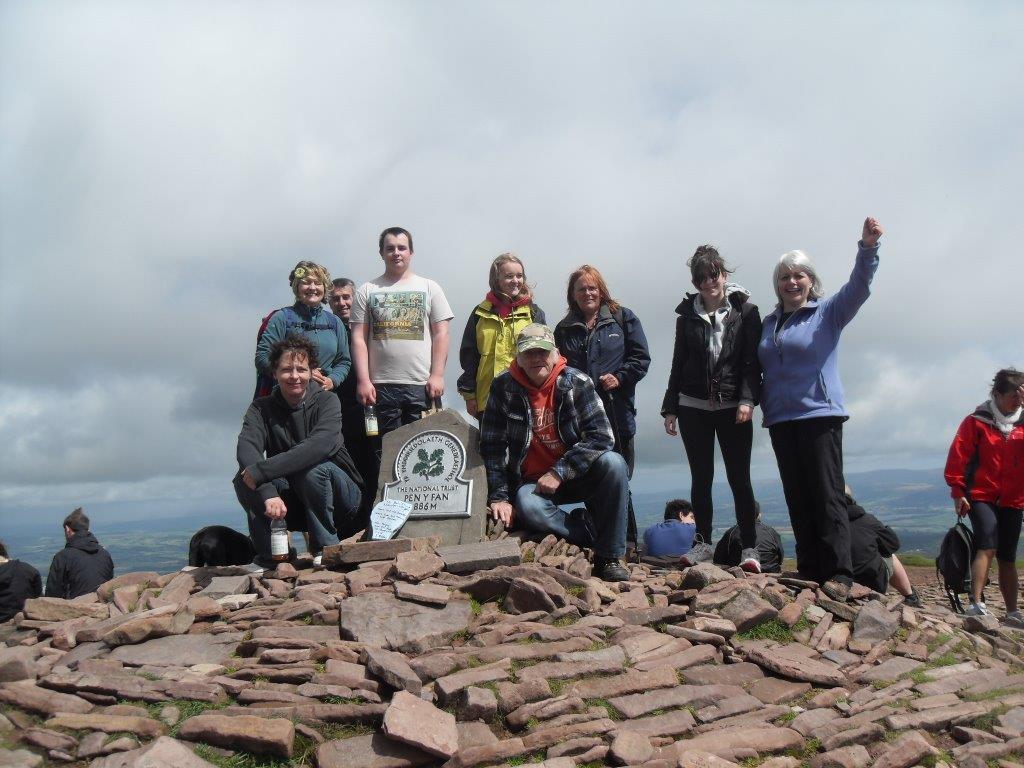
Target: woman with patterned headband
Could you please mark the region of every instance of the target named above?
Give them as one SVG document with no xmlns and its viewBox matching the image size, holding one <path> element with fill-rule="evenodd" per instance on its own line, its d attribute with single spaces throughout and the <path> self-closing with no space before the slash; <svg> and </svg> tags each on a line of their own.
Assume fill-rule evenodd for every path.
<svg viewBox="0 0 1024 768">
<path fill-rule="evenodd" d="M 271 345 L 291 334 L 299 334 L 309 339 L 315 345 L 320 366 L 312 372 L 312 377 L 325 391 L 339 387 L 349 374 L 351 361 L 347 334 L 340 319 L 324 306 L 327 291 L 331 285 L 331 277 L 326 268 L 310 261 L 300 261 L 289 274 L 288 281 L 296 300 L 294 304 L 274 311 L 264 319 L 264 325 L 258 337 L 255 361 L 258 377 L 256 397 L 268 395 L 273 387 L 269 357 Z"/>
</svg>

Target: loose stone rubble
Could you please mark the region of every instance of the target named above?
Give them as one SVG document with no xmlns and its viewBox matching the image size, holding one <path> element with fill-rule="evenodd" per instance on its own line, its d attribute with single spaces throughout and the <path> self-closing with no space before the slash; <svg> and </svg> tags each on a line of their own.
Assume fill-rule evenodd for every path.
<svg viewBox="0 0 1024 768">
<path fill-rule="evenodd" d="M 813 584 L 788 575 L 753 575 L 708 564 L 675 571 L 630 564 L 631 581 L 615 585 L 591 578 L 589 554 L 554 537 L 520 539 L 504 532 L 482 544 L 440 547 L 436 538 L 344 543 L 324 553 L 325 567 L 313 567 L 309 557 L 262 574 L 235 567 L 122 575 L 73 602 L 40 597 L 0 628 L 0 765 L 34 767 L 61 763 L 116 768 L 165 765 L 186 768 L 233 764 L 231 760 L 338 768 L 482 767 L 507 765 L 590 766 L 824 768 L 1016 765 L 1024 761 L 1024 634 L 993 621 L 963 620 L 940 603 L 939 590 L 919 584 L 926 606 L 911 610 L 898 598 L 856 588 L 849 604 L 832 602 Z"/>
</svg>

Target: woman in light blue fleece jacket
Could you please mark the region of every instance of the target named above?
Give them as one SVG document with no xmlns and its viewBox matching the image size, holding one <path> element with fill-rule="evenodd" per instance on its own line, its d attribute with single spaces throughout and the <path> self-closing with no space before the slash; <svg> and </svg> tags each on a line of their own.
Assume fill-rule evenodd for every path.
<svg viewBox="0 0 1024 768">
<path fill-rule="evenodd" d="M 774 285 L 779 304 L 764 320 L 758 355 L 764 378 L 760 403 L 776 456 L 796 543 L 798 569 L 801 576 L 823 584 L 823 591 L 832 598 L 846 601 L 852 581 L 849 522 L 843 498 L 845 485 L 842 462 L 842 424 L 849 416 L 845 408 L 843 391 L 838 372 L 838 345 L 841 333 L 870 295 L 870 284 L 878 265 L 878 241 L 884 231 L 878 221 L 870 217 L 864 221 L 863 232 L 850 280 L 833 295 L 822 299 L 822 285 L 808 256 L 799 250 L 782 255 L 774 270 Z"/>
</svg>

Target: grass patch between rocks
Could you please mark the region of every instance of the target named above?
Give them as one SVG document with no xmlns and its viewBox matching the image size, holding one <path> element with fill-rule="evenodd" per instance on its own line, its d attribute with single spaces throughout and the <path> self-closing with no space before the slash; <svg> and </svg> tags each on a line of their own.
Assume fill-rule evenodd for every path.
<svg viewBox="0 0 1024 768">
<path fill-rule="evenodd" d="M 604 708 L 608 714 L 609 719 L 616 721 L 621 721 L 622 717 L 616 709 L 604 698 L 589 698 L 584 700 L 587 706 L 598 706 Z"/>
<path fill-rule="evenodd" d="M 519 766 L 528 763 L 540 762 L 544 760 L 546 752 L 534 752 L 534 753 L 515 756 L 507 759 L 504 764 L 508 766 Z"/>
<path fill-rule="evenodd" d="M 335 740 L 341 740 L 374 733 L 375 728 L 359 723 L 340 724 L 332 723 L 320 727 L 317 729 L 328 741 Z"/>
<path fill-rule="evenodd" d="M 795 758 L 799 760 L 808 760 L 818 753 L 821 747 L 820 739 L 816 738 L 811 738 L 806 740 L 800 748 L 795 748 L 782 752 L 783 755 Z"/>
<path fill-rule="evenodd" d="M 788 644 L 794 641 L 793 631 L 783 622 L 776 618 L 764 622 L 754 627 L 743 632 L 738 633 L 737 637 L 744 640 L 770 640 L 775 642 Z"/>
</svg>

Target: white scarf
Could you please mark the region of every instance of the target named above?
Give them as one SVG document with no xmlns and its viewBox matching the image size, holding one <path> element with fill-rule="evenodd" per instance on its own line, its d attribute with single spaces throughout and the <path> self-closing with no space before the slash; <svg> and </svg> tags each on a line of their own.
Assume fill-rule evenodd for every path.
<svg viewBox="0 0 1024 768">
<path fill-rule="evenodd" d="M 1022 408 L 1018 408 L 1015 412 L 1005 416 L 1000 410 L 996 404 L 994 398 L 990 397 L 989 405 L 993 415 L 994 424 L 1004 435 L 1008 435 L 1013 429 L 1022 416 Z"/>
</svg>

